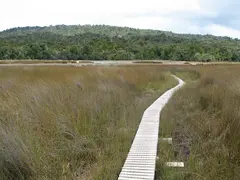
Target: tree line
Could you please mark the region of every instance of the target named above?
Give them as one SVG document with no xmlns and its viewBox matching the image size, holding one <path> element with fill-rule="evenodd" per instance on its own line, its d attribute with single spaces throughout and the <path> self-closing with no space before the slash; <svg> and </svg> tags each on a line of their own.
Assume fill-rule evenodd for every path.
<svg viewBox="0 0 240 180">
<path fill-rule="evenodd" d="M 37 27 L 16 28 L 0 32 L 0 60 L 15 59 L 51 59 L 74 60 L 132 60 L 137 59 L 152 60 L 156 59 L 167 60 L 201 61 L 240 61 L 240 40 L 226 37 L 219 37 L 208 35 L 203 36 L 201 35 L 176 34 L 169 32 L 149 30 L 142 30 L 124 27 L 102 26 L 63 26 Z"/>
</svg>

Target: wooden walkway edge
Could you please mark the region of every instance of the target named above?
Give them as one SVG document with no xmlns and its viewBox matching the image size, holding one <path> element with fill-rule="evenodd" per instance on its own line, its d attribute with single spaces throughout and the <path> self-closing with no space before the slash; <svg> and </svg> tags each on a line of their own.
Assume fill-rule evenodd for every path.
<svg viewBox="0 0 240 180">
<path fill-rule="evenodd" d="M 173 88 L 167 91 L 161 96 L 151 105 L 145 110 L 137 132 L 129 152 L 126 160 L 119 176 L 118 180 L 130 180 L 143 179 L 154 180 L 157 151 L 158 139 L 159 126 L 159 122 L 160 116 L 162 109 L 172 96 L 174 92 L 185 84 L 180 78 L 174 76 L 174 78 L 178 80 L 179 84 Z"/>
</svg>

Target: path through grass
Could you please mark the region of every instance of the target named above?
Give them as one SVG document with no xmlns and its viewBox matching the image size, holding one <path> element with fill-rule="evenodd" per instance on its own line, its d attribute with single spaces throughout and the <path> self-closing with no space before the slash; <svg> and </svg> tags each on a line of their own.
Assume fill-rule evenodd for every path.
<svg viewBox="0 0 240 180">
<path fill-rule="evenodd" d="M 159 159 L 157 169 L 157 174 L 156 179 L 179 180 L 229 180 L 236 180 L 240 179 L 240 135 L 239 131 L 240 125 L 240 107 L 239 74 L 240 66 L 216 66 L 210 65 L 203 67 L 193 67 L 202 76 L 197 80 L 191 81 L 183 88 L 176 93 L 164 109 L 162 114 L 160 128 L 160 136 L 165 137 L 171 137 L 175 138 L 175 145 L 171 146 L 165 144 L 159 144 Z M 185 161 L 186 168 L 182 169 L 164 168 L 164 162 L 174 160 L 181 161 Z M 190 77 L 188 73 L 184 73 L 186 77 Z"/>
</svg>

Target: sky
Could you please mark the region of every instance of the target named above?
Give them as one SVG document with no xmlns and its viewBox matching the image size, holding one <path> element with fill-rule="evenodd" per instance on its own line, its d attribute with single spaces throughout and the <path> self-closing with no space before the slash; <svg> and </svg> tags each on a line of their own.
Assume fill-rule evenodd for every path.
<svg viewBox="0 0 240 180">
<path fill-rule="evenodd" d="M 102 24 L 120 26 L 126 26 L 135 28 L 164 30 L 179 33 L 204 34 L 211 34 L 219 36 L 227 36 L 235 38 L 240 38 L 240 0 L 0 0 L 0 31 L 3 30 L 15 27 L 32 26 L 44 26 L 62 24 L 70 25 L 85 24 Z"/>
</svg>

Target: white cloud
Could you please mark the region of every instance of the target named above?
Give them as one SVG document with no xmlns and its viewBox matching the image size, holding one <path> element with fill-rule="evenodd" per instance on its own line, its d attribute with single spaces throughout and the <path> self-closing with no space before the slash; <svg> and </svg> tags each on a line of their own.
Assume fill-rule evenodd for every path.
<svg viewBox="0 0 240 180">
<path fill-rule="evenodd" d="M 240 38 L 240 30 L 235 29 L 219 25 L 215 24 L 211 24 L 211 25 L 206 26 L 203 28 L 203 32 L 219 36 L 227 36 L 231 37 Z"/>
<path fill-rule="evenodd" d="M 1 0 L 0 5 L 2 7 L 0 13 L 0 30 L 20 26 L 40 26 L 62 24 L 105 24 L 121 26 L 126 26 L 138 28 L 166 30 L 181 33 L 209 33 L 217 35 L 226 35 L 239 37 L 238 30 L 231 29 L 230 27 L 226 27 L 209 23 L 203 25 L 200 23 L 202 18 L 215 18 L 219 13 L 216 7 L 220 7 L 221 11 L 223 6 L 215 6 L 216 3 L 225 4 L 215 0 L 208 1 L 206 0 L 149 0 L 145 1 L 141 0 L 86 0 L 88 1 L 80 0 Z"/>
<path fill-rule="evenodd" d="M 43 10 L 49 12 L 76 12 L 81 14 L 86 13 L 92 13 L 97 15 L 99 14 L 115 14 L 138 13 L 142 13 L 152 11 L 173 12 L 173 11 L 177 12 L 181 11 L 186 12 L 186 11 L 195 12 L 201 10 L 198 0 L 150 0 L 146 1 L 132 0 L 121 0 L 116 1 L 112 0 L 90 0 L 86 1 L 72 0 L 43 0 L 39 1 L 29 0 L 24 0 L 25 4 L 28 4 L 28 7 L 32 7 L 28 10 L 41 12 Z"/>
<path fill-rule="evenodd" d="M 159 13 L 163 14 L 176 13 L 182 12 L 187 13 L 200 12 L 198 13 L 204 12 L 201 8 L 199 4 L 198 0 L 150 0 L 146 1 L 132 0 L 88 0 L 86 1 L 78 0 L 12 0 L 4 0 L 4 2 L 1 2 L 1 7 L 5 7 L 0 11 L 1 24 L 0 22 L 0 29 L 9 28 L 15 26 L 37 25 L 62 24 L 82 24 L 87 23 L 91 24 L 94 23 L 101 24 L 107 22 L 115 23 L 116 26 L 120 23 L 117 21 L 125 21 L 128 15 L 137 15 L 140 13 Z M 154 27 L 151 24 L 143 22 L 149 26 L 148 28 Z M 162 19 L 165 17 L 160 17 L 158 18 Z M 144 21 L 147 18 L 143 18 Z M 161 26 L 158 28 L 162 28 Z"/>
</svg>

